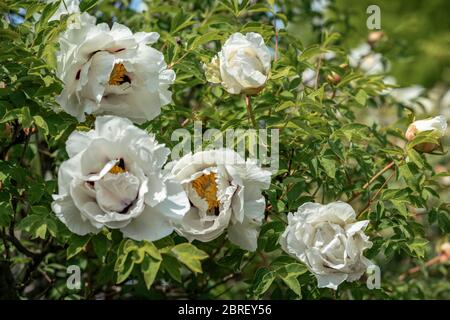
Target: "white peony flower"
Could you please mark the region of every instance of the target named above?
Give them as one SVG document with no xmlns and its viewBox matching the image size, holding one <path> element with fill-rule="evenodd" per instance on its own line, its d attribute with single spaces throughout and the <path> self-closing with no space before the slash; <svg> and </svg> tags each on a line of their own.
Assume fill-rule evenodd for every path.
<svg viewBox="0 0 450 320">
<path fill-rule="evenodd" d="M 418 133 L 428 131 L 432 131 L 437 132 L 440 137 L 445 136 L 447 128 L 447 122 L 444 116 L 441 115 L 430 119 L 420 120 L 414 122 L 410 124 L 405 134 L 406 139 L 409 141 L 413 140 Z M 414 147 L 419 151 L 429 153 L 436 149 L 438 147 L 436 144 L 429 142 L 425 142 L 417 145 Z"/>
<path fill-rule="evenodd" d="M 209 65 L 205 65 L 206 76 L 209 82 L 216 83 L 220 83 L 226 91 L 232 94 L 256 94 L 261 90 L 268 78 L 271 67 L 271 55 L 268 47 L 264 44 L 264 40 L 260 34 L 251 32 L 244 35 L 240 33 L 235 33 L 226 41 L 221 50 L 213 59 Z"/>
<path fill-rule="evenodd" d="M 95 120 L 95 129 L 87 132 L 75 131 L 71 134 L 66 144 L 66 149 L 70 158 L 61 164 L 58 175 L 59 194 L 54 196 L 52 208 L 59 219 L 73 232 L 80 235 L 99 232 L 103 227 L 121 230 L 124 236 L 137 240 L 155 241 L 169 235 L 173 230 L 173 223 L 181 220 L 189 208 L 189 203 L 185 193 L 178 182 L 163 178 L 161 170 L 170 152 L 164 145 L 158 143 L 153 136 L 136 127 L 127 119 L 110 116 L 100 116 Z"/>
<path fill-rule="evenodd" d="M 177 231 L 191 241 L 195 239 L 204 242 L 210 241 L 218 237 L 227 229 L 229 241 L 246 250 L 253 251 L 257 249 L 257 240 L 265 209 L 265 198 L 260 192 L 270 186 L 270 172 L 260 168 L 254 160 L 245 160 L 232 150 L 228 149 L 221 149 L 198 152 L 194 154 L 189 154 L 169 164 L 167 168 L 170 172 L 182 185 L 188 195 L 191 205 L 189 212 L 184 217 Z"/>
<path fill-rule="evenodd" d="M 114 22 L 112 29 L 105 23 L 94 25 L 91 16 L 83 12 L 80 18 L 65 31 L 60 38 L 60 50 L 57 55 L 58 69 L 58 75 L 65 85 L 63 90 L 57 100 L 63 109 L 81 121 L 85 121 L 85 114 L 108 114 L 126 117 L 137 123 L 142 123 L 159 115 L 161 107 L 171 102 L 171 93 L 168 87 L 176 80 L 174 71 L 168 69 L 162 53 L 146 45 L 157 42 L 159 34 L 154 32 L 148 33 L 140 32 L 133 34 L 128 27 Z"/>
<path fill-rule="evenodd" d="M 351 50 L 349 57 L 349 62 L 350 66 L 355 67 L 359 67 L 362 71 L 368 75 L 371 75 L 383 73 L 385 70 L 382 60 L 382 54 L 372 52 L 370 45 L 364 42 L 363 44 L 354 49 Z"/>
<path fill-rule="evenodd" d="M 308 87 L 312 88 L 315 86 L 316 82 L 316 71 L 310 68 L 308 68 L 304 70 L 302 74 L 302 81 L 303 85 Z"/>
<path fill-rule="evenodd" d="M 349 204 L 341 202 L 334 202 L 327 205 L 323 205 L 315 203 L 306 203 L 299 207 L 296 213 L 288 215 L 288 226 L 280 238 L 280 242 L 284 251 L 303 262 L 317 278 L 319 288 L 327 287 L 335 290 L 344 281 L 354 281 L 360 278 L 366 270 L 372 263 L 363 256 L 363 251 L 373 245 L 363 231 L 370 221 L 357 221 L 355 212 Z"/>
</svg>

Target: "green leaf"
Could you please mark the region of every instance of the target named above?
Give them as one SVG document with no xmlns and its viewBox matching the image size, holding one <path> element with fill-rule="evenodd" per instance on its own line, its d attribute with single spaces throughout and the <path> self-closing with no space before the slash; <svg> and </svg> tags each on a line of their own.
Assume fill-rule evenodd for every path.
<svg viewBox="0 0 450 320">
<path fill-rule="evenodd" d="M 158 249 L 153 243 L 146 241 L 142 241 L 139 245 L 135 247 L 130 251 L 125 252 L 129 252 L 133 251 L 133 255 L 132 258 L 136 264 L 141 264 L 147 254 L 154 258 L 156 260 L 162 260 L 161 254 L 160 253 Z"/>
<path fill-rule="evenodd" d="M 11 205 L 9 201 L 0 201 L 0 226 L 4 227 L 8 227 L 12 219 L 13 213 L 13 211 Z"/>
<path fill-rule="evenodd" d="M 164 254 L 161 266 L 161 270 L 162 269 L 170 275 L 173 279 L 179 283 L 182 281 L 180 267 L 181 269 L 181 266 L 177 259 L 169 255 Z"/>
<path fill-rule="evenodd" d="M 354 141 L 356 142 L 367 138 L 369 129 L 366 125 L 361 124 L 357 123 L 350 123 L 352 124 L 347 124 L 343 126 L 338 130 L 337 130 L 333 133 L 332 137 L 344 137 L 348 139 L 350 141 Z"/>
<path fill-rule="evenodd" d="M 320 158 L 320 162 L 322 165 L 326 173 L 329 177 L 334 179 L 335 178 L 336 170 L 336 162 L 332 159 L 327 158 L 323 157 L 324 158 Z"/>
<path fill-rule="evenodd" d="M 277 274 L 282 278 L 297 277 L 307 272 L 309 270 L 303 264 L 295 263 L 288 263 L 276 269 Z"/>
<path fill-rule="evenodd" d="M 417 256 L 419 258 L 423 258 L 425 255 L 426 245 L 427 247 L 428 242 L 426 239 L 420 238 L 415 238 L 412 243 L 407 244 L 407 246 L 411 252 Z"/>
<path fill-rule="evenodd" d="M 304 50 L 299 57 L 298 60 L 302 62 L 302 61 L 306 61 L 315 56 L 316 55 L 320 54 L 322 51 L 319 45 L 315 44 L 316 45 L 313 45 Z"/>
<path fill-rule="evenodd" d="M 409 160 L 416 164 L 419 168 L 423 168 L 425 166 L 425 162 L 421 154 L 418 153 L 415 149 L 411 148 L 407 148 L 407 155 Z"/>
<path fill-rule="evenodd" d="M 32 206 L 31 209 L 32 214 L 29 215 L 22 219 L 16 227 L 20 230 L 24 230 L 32 234 L 34 238 L 39 237 L 37 238 L 45 239 L 48 231 L 52 236 L 55 236 L 57 231 L 57 226 L 53 216 L 52 216 L 47 208 L 43 206 Z"/>
<path fill-rule="evenodd" d="M 171 251 L 179 261 L 183 263 L 194 272 L 198 273 L 202 273 L 201 263 L 200 261 L 208 258 L 208 254 L 189 243 L 184 243 L 174 246 Z"/>
<path fill-rule="evenodd" d="M 367 101 L 368 96 L 367 94 L 364 90 L 360 89 L 356 95 L 355 98 L 356 102 L 362 106 L 365 106 Z"/>
<path fill-rule="evenodd" d="M 37 127 L 41 129 L 44 135 L 48 135 L 49 131 L 49 130 L 48 126 L 46 122 L 41 116 L 37 115 L 35 116 L 33 116 L 34 122 Z"/>
<path fill-rule="evenodd" d="M 24 128 L 27 128 L 31 126 L 32 124 L 33 119 L 32 119 L 29 108 L 27 107 L 23 107 L 22 110 L 22 114 L 21 123 Z"/>
<path fill-rule="evenodd" d="M 301 288 L 299 281 L 294 277 L 281 277 L 281 278 L 286 285 L 300 298 L 302 297 Z"/>
<path fill-rule="evenodd" d="M 254 296 L 257 297 L 261 296 L 263 294 L 268 290 L 275 279 L 276 275 L 275 272 L 272 271 L 264 267 L 259 269 L 258 269 L 255 274 L 252 285 L 252 291 Z"/>
<path fill-rule="evenodd" d="M 34 232 L 35 236 L 36 236 L 42 239 L 45 239 L 46 234 L 47 230 L 47 226 L 46 224 L 42 224 L 36 228 Z"/>
<path fill-rule="evenodd" d="M 85 1 L 81 1 L 80 6 L 80 11 L 83 12 L 90 10 L 100 1 L 98 0 L 83 0 Z"/>
<path fill-rule="evenodd" d="M 58 9 L 60 5 L 60 4 L 57 0 L 56 2 L 46 5 L 39 19 L 39 27 L 41 27 L 45 25 L 48 21 L 54 14 Z"/>
<path fill-rule="evenodd" d="M 106 258 L 106 255 L 108 251 L 108 240 L 104 234 L 100 233 L 96 235 L 95 235 L 91 238 L 91 242 L 93 246 L 95 252 L 98 257 L 104 262 Z"/>
<path fill-rule="evenodd" d="M 191 44 L 189 50 L 193 50 L 204 44 L 205 44 L 211 41 L 217 40 L 221 40 L 223 37 L 221 36 L 219 31 L 209 31 L 211 32 L 207 32 L 207 33 L 195 38 Z"/>
<path fill-rule="evenodd" d="M 178 14 L 172 21 L 171 30 L 171 34 L 175 35 L 176 34 L 180 31 L 196 23 L 198 22 L 192 19 L 196 16 L 193 15 L 189 15 L 191 16 L 187 17 L 181 14 Z"/>
<path fill-rule="evenodd" d="M 292 67 L 288 66 L 283 68 L 282 68 L 279 70 L 270 75 L 270 79 L 275 80 L 282 78 L 286 78 L 289 74 Z"/>
<path fill-rule="evenodd" d="M 143 274 L 147 289 L 150 289 L 155 279 L 161 264 L 161 260 L 158 260 L 153 258 L 149 256 L 146 256 L 141 266 L 141 270 Z"/>
<path fill-rule="evenodd" d="M 133 270 L 134 266 L 134 261 L 133 263 L 132 259 L 126 259 L 126 260 L 123 265 L 118 271 L 117 269 L 117 283 L 120 283 L 126 280 L 129 276 Z"/>
<path fill-rule="evenodd" d="M 90 235 L 82 236 L 80 236 L 73 234 L 69 240 L 69 246 L 67 249 L 67 261 L 81 252 L 84 251 L 91 237 Z"/>
</svg>

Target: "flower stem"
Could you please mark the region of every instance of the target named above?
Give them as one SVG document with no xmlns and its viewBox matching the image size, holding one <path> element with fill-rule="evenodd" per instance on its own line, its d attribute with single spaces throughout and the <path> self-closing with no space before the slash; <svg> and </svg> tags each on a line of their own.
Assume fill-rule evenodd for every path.
<svg viewBox="0 0 450 320">
<path fill-rule="evenodd" d="M 449 256 L 444 253 L 440 253 L 439 255 L 429 260 L 425 263 L 425 267 L 429 267 L 435 264 L 442 263 L 448 260 L 449 258 Z M 416 266 L 410 269 L 406 272 L 401 275 L 400 274 L 399 280 L 402 281 L 409 275 L 411 275 L 420 271 L 421 270 L 421 266 Z"/>
<path fill-rule="evenodd" d="M 382 190 L 388 183 L 396 173 L 396 171 L 395 169 L 392 173 L 385 181 L 377 191 L 373 197 L 370 197 L 370 198 L 363 210 L 358 213 L 357 216 L 358 217 L 368 210 L 373 202 L 374 199 L 376 199 Z"/>
<path fill-rule="evenodd" d="M 390 169 L 395 165 L 395 162 L 393 161 L 388 164 L 371 178 L 363 187 L 363 190 L 367 189 L 367 188 L 383 174 Z M 346 202 L 350 202 L 354 200 L 360 196 L 362 192 L 356 192 L 358 193 L 354 193 L 350 199 Z"/>
<path fill-rule="evenodd" d="M 256 129 L 256 121 L 253 113 L 252 110 L 250 96 L 246 95 L 245 96 L 245 102 L 247 110 L 248 118 L 249 116 L 249 122 L 250 120 L 252 124 Z"/>
<path fill-rule="evenodd" d="M 323 57 L 319 56 L 317 65 L 315 79 L 315 83 L 314 88 L 317 89 L 319 85 L 319 79 L 320 71 L 322 63 L 322 58 Z"/>
</svg>

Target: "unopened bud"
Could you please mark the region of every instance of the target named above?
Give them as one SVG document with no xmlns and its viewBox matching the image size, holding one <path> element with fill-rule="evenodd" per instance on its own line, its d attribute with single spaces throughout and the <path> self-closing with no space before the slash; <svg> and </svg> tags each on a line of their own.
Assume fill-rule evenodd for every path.
<svg viewBox="0 0 450 320">
<path fill-rule="evenodd" d="M 445 243 L 440 246 L 440 248 L 441 260 L 445 261 L 449 259 L 450 259 L 450 243 L 448 242 Z"/>
<path fill-rule="evenodd" d="M 446 120 L 444 116 L 440 116 L 430 119 L 414 121 L 408 128 L 405 133 L 405 136 L 408 141 L 412 141 L 418 133 L 426 131 L 433 131 L 438 132 L 440 137 L 444 136 L 447 128 L 447 124 Z M 417 144 L 414 148 L 418 151 L 424 153 L 429 153 L 433 151 L 439 147 L 439 145 L 435 143 L 429 142 L 422 142 L 424 143 Z"/>
<path fill-rule="evenodd" d="M 334 85 L 340 82 L 341 78 L 340 75 L 335 72 L 332 72 L 326 76 L 326 80 L 330 83 Z"/>
<path fill-rule="evenodd" d="M 367 40 L 369 44 L 373 45 L 380 41 L 384 35 L 384 32 L 382 31 L 373 31 L 368 35 L 368 39 Z"/>
</svg>

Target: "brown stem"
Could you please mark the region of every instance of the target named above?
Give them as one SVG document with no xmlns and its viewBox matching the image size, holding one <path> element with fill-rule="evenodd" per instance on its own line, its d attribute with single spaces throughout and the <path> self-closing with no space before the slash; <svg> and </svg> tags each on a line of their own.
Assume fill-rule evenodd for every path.
<svg viewBox="0 0 450 320">
<path fill-rule="evenodd" d="M 320 56 L 318 60 L 318 62 L 316 70 L 315 87 L 315 89 L 317 89 L 319 84 L 319 78 L 320 70 L 322 62 L 322 57 Z"/>
<path fill-rule="evenodd" d="M 11 226 L 9 230 L 9 235 L 8 239 L 14 246 L 18 251 L 29 257 L 33 259 L 37 259 L 39 256 L 39 254 L 37 254 L 29 250 L 24 246 L 22 244 L 15 236 L 14 233 L 14 226 L 12 223 Z"/>
<path fill-rule="evenodd" d="M 256 128 L 256 120 L 252 111 L 250 96 L 246 95 L 245 96 L 245 102 L 247 110 L 247 112 L 249 119 L 254 127 Z"/>
<path fill-rule="evenodd" d="M 450 258 L 444 253 L 442 253 L 437 256 L 429 260 L 425 263 L 425 267 L 428 267 L 438 263 L 444 262 Z M 410 269 L 401 275 L 400 274 L 399 280 L 402 281 L 409 275 L 419 272 L 421 270 L 421 266 L 417 266 L 410 268 Z"/>
<path fill-rule="evenodd" d="M 275 37 L 275 49 L 274 58 L 274 62 L 277 62 L 278 60 L 279 42 L 279 32 L 276 25 L 276 18 L 274 19 Z"/>
<path fill-rule="evenodd" d="M 363 190 L 367 189 L 367 188 L 383 174 L 390 169 L 395 165 L 395 162 L 393 161 L 388 164 L 381 170 L 377 173 L 363 186 Z M 358 193 L 353 193 L 352 197 L 347 201 L 350 202 L 354 200 L 359 197 L 362 193 L 363 192 L 356 192 Z"/>
<path fill-rule="evenodd" d="M 9 244 L 7 240 L 7 236 L 6 233 L 5 228 L 2 228 L 2 229 L 1 233 L 4 246 L 5 250 L 5 257 L 7 261 L 10 261 L 10 253 Z"/>
<path fill-rule="evenodd" d="M 395 175 L 396 171 L 394 171 L 385 181 L 377 191 L 374 196 L 370 198 L 363 210 L 358 213 L 357 216 L 358 217 L 362 214 L 367 210 L 369 209 L 374 199 L 376 199 L 382 190 L 392 178 Z"/>
</svg>

